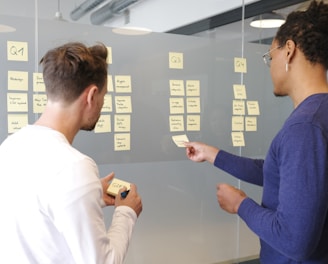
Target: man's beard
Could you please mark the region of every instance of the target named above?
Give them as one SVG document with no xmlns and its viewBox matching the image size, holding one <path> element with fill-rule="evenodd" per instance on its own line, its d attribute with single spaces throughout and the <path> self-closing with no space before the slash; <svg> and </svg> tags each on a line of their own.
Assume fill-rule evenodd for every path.
<svg viewBox="0 0 328 264">
<path fill-rule="evenodd" d="M 100 117 L 100 114 L 99 116 L 96 121 L 95 120 L 92 124 L 86 125 L 81 127 L 80 130 L 89 131 L 93 131 L 95 128 L 98 121 Z"/>
<path fill-rule="evenodd" d="M 94 124 L 89 126 L 85 126 L 81 127 L 81 130 L 88 131 L 93 131 L 96 126 L 96 123 L 94 123 Z"/>
<path fill-rule="evenodd" d="M 273 94 L 277 97 L 285 97 L 289 95 L 285 94 L 273 92 Z"/>
</svg>

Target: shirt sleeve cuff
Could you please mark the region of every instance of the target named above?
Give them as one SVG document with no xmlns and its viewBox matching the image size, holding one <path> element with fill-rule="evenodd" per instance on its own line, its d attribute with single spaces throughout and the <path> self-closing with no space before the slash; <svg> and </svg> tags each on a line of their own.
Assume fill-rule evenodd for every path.
<svg viewBox="0 0 328 264">
<path fill-rule="evenodd" d="M 136 222 L 137 220 L 137 215 L 135 211 L 130 207 L 129 206 L 121 205 L 123 206 L 119 206 L 115 208 L 115 212 L 119 213 L 120 215 L 124 215 L 130 217 L 133 222 Z"/>
<path fill-rule="evenodd" d="M 251 216 L 254 212 L 253 207 L 254 209 L 254 205 L 257 205 L 251 198 L 247 197 L 241 203 L 238 210 L 238 215 L 243 219 L 247 219 L 250 214 Z"/>
</svg>

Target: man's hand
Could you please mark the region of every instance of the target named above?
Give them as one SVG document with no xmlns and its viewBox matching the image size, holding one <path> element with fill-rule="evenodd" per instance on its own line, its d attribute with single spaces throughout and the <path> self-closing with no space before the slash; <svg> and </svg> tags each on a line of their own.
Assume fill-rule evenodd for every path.
<svg viewBox="0 0 328 264">
<path fill-rule="evenodd" d="M 245 193 L 241 190 L 234 187 L 230 185 L 222 183 L 217 185 L 217 199 L 219 204 L 221 208 L 229 213 L 234 214 L 236 214 L 242 201 L 247 197 Z"/>
<path fill-rule="evenodd" d="M 213 164 L 216 157 L 219 151 L 219 149 L 215 147 L 207 145 L 203 143 L 199 142 L 185 142 L 184 145 L 186 148 L 186 154 L 189 159 L 195 162 L 201 162 L 208 161 L 208 162 Z"/>
<path fill-rule="evenodd" d="M 108 206 L 113 206 L 115 203 L 115 197 L 110 196 L 107 194 L 107 190 L 109 186 L 109 182 L 112 181 L 115 176 L 114 172 L 111 172 L 110 174 L 100 179 L 102 184 L 103 190 L 103 199 L 107 207 Z"/>
<path fill-rule="evenodd" d="M 131 184 L 130 187 L 130 189 L 128 195 L 124 198 L 121 197 L 121 193 L 125 191 L 126 191 L 126 187 L 124 187 L 119 190 L 119 194 L 116 196 L 115 201 L 115 206 L 127 206 L 131 208 L 136 212 L 137 216 L 139 216 L 142 210 L 142 203 L 141 198 L 137 192 L 137 189 L 135 184 Z"/>
</svg>

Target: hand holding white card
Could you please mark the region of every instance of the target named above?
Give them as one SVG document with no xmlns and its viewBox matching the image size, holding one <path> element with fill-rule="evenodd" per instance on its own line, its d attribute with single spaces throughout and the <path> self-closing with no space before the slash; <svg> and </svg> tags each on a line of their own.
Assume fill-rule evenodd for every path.
<svg viewBox="0 0 328 264">
<path fill-rule="evenodd" d="M 183 143 L 185 142 L 189 142 L 189 140 L 187 136 L 185 135 L 175 135 L 177 136 L 172 136 L 172 139 L 177 146 L 178 147 L 185 147 Z"/>
</svg>

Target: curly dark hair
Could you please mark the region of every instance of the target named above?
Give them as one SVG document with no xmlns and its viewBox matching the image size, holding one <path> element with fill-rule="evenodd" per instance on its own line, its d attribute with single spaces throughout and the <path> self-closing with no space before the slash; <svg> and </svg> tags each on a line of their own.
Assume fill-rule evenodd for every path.
<svg viewBox="0 0 328 264">
<path fill-rule="evenodd" d="M 293 40 L 297 46 L 304 54 L 307 60 L 314 64 L 320 63 L 328 70 L 328 5 L 323 3 L 322 1 L 318 2 L 313 0 L 306 11 L 294 11 L 288 15 L 285 23 L 281 26 L 276 35 L 275 39 L 280 46 L 284 46 L 287 40 Z"/>
<path fill-rule="evenodd" d="M 70 42 L 59 47 L 49 50 L 40 61 L 40 63 L 43 67 L 43 76 L 48 98 L 54 101 L 60 100 L 64 102 L 69 103 L 78 98 L 89 85 L 94 84 L 101 90 L 106 83 L 107 77 L 107 70 L 108 66 L 106 61 L 108 52 L 106 46 L 100 43 L 91 47 L 87 47 L 83 44 L 79 42 Z"/>
</svg>

